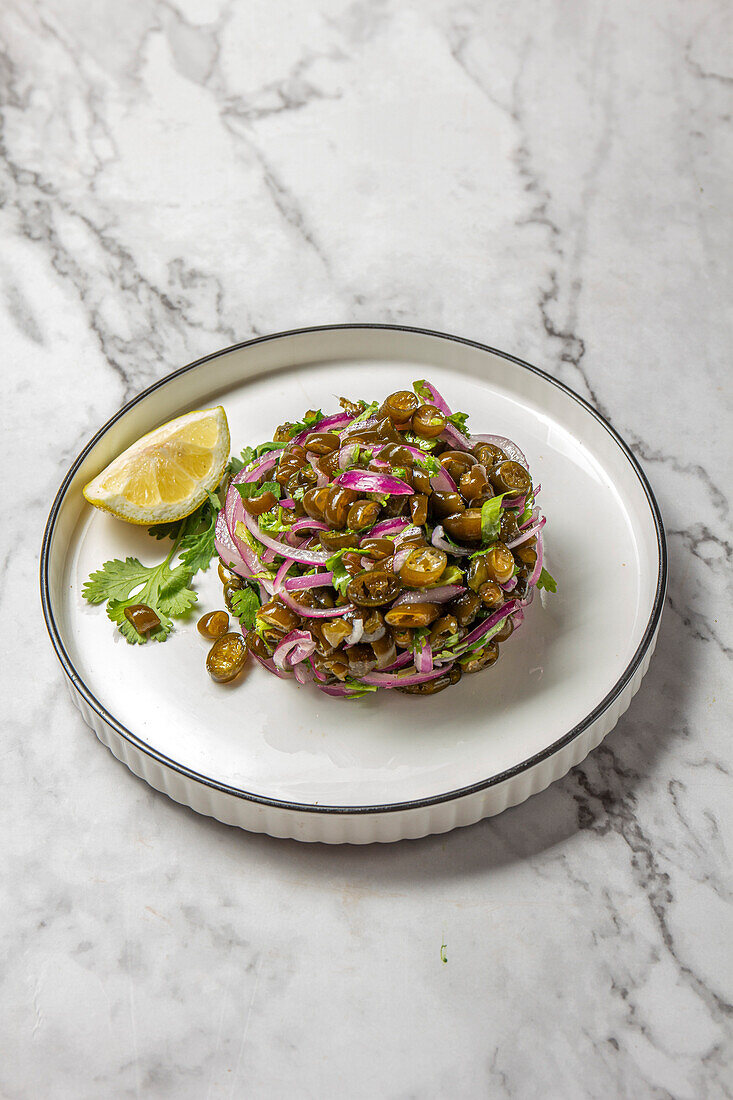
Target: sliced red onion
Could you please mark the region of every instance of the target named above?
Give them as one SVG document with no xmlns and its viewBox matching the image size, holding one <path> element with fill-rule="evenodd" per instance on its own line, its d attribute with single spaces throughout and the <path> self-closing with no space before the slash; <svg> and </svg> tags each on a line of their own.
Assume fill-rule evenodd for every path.
<svg viewBox="0 0 733 1100">
<path fill-rule="evenodd" d="M 321 469 L 317 464 L 319 456 L 312 452 L 306 452 L 306 457 L 317 478 L 316 487 L 322 488 L 329 484 L 329 478 Z"/>
<path fill-rule="evenodd" d="M 517 582 L 516 577 L 512 577 L 510 580 L 504 583 L 500 583 L 499 587 L 505 592 L 509 592 L 513 590 L 517 586 Z"/>
<path fill-rule="evenodd" d="M 525 530 L 516 538 L 506 544 L 507 549 L 512 549 L 524 543 L 528 539 L 539 532 L 546 523 L 546 516 L 533 526 Z"/>
<path fill-rule="evenodd" d="M 409 546 L 408 547 L 398 550 L 394 555 L 391 562 L 394 572 L 398 573 L 414 548 L 415 547 Z"/>
<path fill-rule="evenodd" d="M 271 658 L 265 658 L 253 651 L 251 651 L 253 656 L 265 669 L 283 679 L 291 679 L 294 673 L 283 671 L 276 666 Z"/>
<path fill-rule="evenodd" d="M 430 589 L 426 588 L 417 589 L 403 592 L 393 603 L 392 607 L 408 604 L 427 602 L 440 604 L 449 601 L 465 591 L 465 587 L 460 585 L 446 585 Z"/>
<path fill-rule="evenodd" d="M 465 648 L 481 638 L 496 625 L 513 613 L 519 606 L 519 602 L 515 600 L 509 602 L 495 612 L 461 640 L 456 652 L 462 652 Z"/>
<path fill-rule="evenodd" d="M 284 670 L 296 664 L 298 660 L 304 660 L 315 651 L 316 644 L 309 630 L 295 629 L 288 633 L 282 641 L 278 643 L 273 654 L 273 661 L 277 668 Z M 299 656 L 299 651 L 305 651 Z"/>
<path fill-rule="evenodd" d="M 429 673 L 433 671 L 433 654 L 432 649 L 427 639 L 423 638 L 415 651 L 414 656 L 415 667 L 418 673 Z"/>
<path fill-rule="evenodd" d="M 388 537 L 387 536 L 401 533 L 407 527 L 411 526 L 411 521 L 403 518 L 391 518 L 380 521 L 362 538 Z"/>
<path fill-rule="evenodd" d="M 355 609 L 353 604 L 349 604 L 332 608 L 312 608 L 306 607 L 298 603 L 289 593 L 284 587 L 279 593 L 279 598 L 288 606 L 299 614 L 302 618 L 333 618 L 342 616 Z"/>
<path fill-rule="evenodd" d="M 358 448 L 361 449 L 364 445 L 354 443 L 352 444 L 348 444 L 340 449 L 338 463 L 340 469 L 344 470 L 348 467 L 354 456 Z"/>
<path fill-rule="evenodd" d="M 456 484 L 452 478 L 445 469 L 441 466 L 440 471 L 431 478 L 431 486 L 435 491 L 444 492 L 455 492 L 457 488 Z"/>
<path fill-rule="evenodd" d="M 317 684 L 319 690 L 328 695 L 340 697 L 351 697 L 357 690 L 352 685 L 338 684 L 322 684 Z"/>
<path fill-rule="evenodd" d="M 333 581 L 333 573 L 329 571 L 324 573 L 314 574 L 290 578 L 285 583 L 285 588 L 289 591 L 299 591 L 318 587 L 331 586 Z"/>
<path fill-rule="evenodd" d="M 374 416 L 356 423 L 351 423 L 345 428 L 341 434 L 341 438 L 345 443 L 354 434 L 356 434 L 377 424 L 378 418 Z M 366 448 L 372 449 L 371 444 L 362 444 Z"/>
<path fill-rule="evenodd" d="M 387 668 L 382 671 L 387 672 L 391 672 L 403 668 L 413 662 L 413 654 L 409 651 L 403 651 Z"/>
<path fill-rule="evenodd" d="M 315 679 L 321 683 L 326 683 L 327 677 L 325 673 L 317 667 L 312 659 L 310 659 L 309 663 Z"/>
<path fill-rule="evenodd" d="M 255 519 L 243 508 L 244 522 L 250 533 L 264 545 L 269 547 L 286 558 L 290 557 L 297 561 L 315 565 L 323 563 L 332 555 L 327 550 L 317 551 L 300 548 L 296 549 L 281 541 L 273 538 L 266 533 L 261 531 Z"/>
<path fill-rule="evenodd" d="M 447 423 L 445 428 L 441 433 L 439 438 L 449 443 L 454 447 L 466 451 L 471 452 L 472 446 L 468 438 L 462 433 L 452 423 Z"/>
<path fill-rule="evenodd" d="M 218 512 L 215 528 L 215 545 L 218 555 L 227 566 L 242 576 L 243 569 L 246 573 L 246 567 L 242 559 L 227 527 L 225 514 L 223 508 Z"/>
<path fill-rule="evenodd" d="M 522 531 L 528 528 L 536 523 L 539 519 L 541 514 L 539 507 L 537 507 L 532 509 L 532 512 L 530 518 L 522 524 L 520 525 L 519 529 Z"/>
<path fill-rule="evenodd" d="M 281 588 L 286 575 L 295 562 L 291 559 L 286 559 L 279 568 L 276 574 L 274 582 L 274 589 L 276 593 L 280 591 Z"/>
<path fill-rule="evenodd" d="M 246 515 L 241 498 L 235 489 L 234 494 L 237 498 L 232 505 L 230 514 L 229 508 L 225 506 L 225 519 L 229 532 L 245 568 L 245 575 L 251 578 L 256 577 L 270 596 L 274 590 L 272 580 L 269 576 L 261 576 L 261 574 L 268 574 L 268 570 L 259 557 L 249 546 L 246 541 L 238 536 L 236 528 L 237 523 L 243 523 Z M 226 500 L 229 505 L 229 493 Z"/>
<path fill-rule="evenodd" d="M 318 521 L 309 517 L 301 517 L 294 522 L 290 528 L 291 531 L 296 533 L 301 530 L 307 529 L 316 530 L 329 530 L 328 525 L 322 521 Z"/>
<path fill-rule="evenodd" d="M 305 685 L 313 681 L 314 675 L 312 668 L 304 662 L 295 664 L 294 671 L 295 678 L 301 685 Z"/>
<path fill-rule="evenodd" d="M 279 452 L 270 452 L 259 460 L 254 466 L 239 472 L 232 480 L 231 484 L 246 483 L 250 483 L 259 480 L 260 477 L 274 467 L 277 463 L 279 459 Z"/>
<path fill-rule="evenodd" d="M 415 491 L 402 480 L 394 476 L 363 470 L 348 470 L 338 476 L 335 481 L 347 488 L 359 492 L 370 492 L 394 495 L 412 495 Z"/>
<path fill-rule="evenodd" d="M 294 499 L 290 498 L 284 498 L 279 501 L 280 506 L 285 509 L 294 509 L 297 503 Z"/>
<path fill-rule="evenodd" d="M 318 433 L 334 431 L 345 427 L 352 422 L 353 417 L 345 413 L 339 413 L 325 418 L 302 431 L 288 443 L 302 445 L 303 441 L 312 433 Z"/>
<path fill-rule="evenodd" d="M 506 454 L 508 459 L 517 462 L 529 471 L 529 464 L 524 454 L 518 446 L 511 440 L 506 437 L 488 434 L 472 434 L 470 438 L 469 451 L 475 443 L 486 442 L 498 447 Z"/>
<path fill-rule="evenodd" d="M 275 551 L 269 548 L 266 548 L 262 555 L 262 561 L 268 565 L 273 563 L 277 555 Z"/>
<path fill-rule="evenodd" d="M 543 568 L 543 538 L 541 532 L 538 536 L 536 546 L 537 556 L 534 568 L 528 580 L 528 585 L 532 587 L 536 586 Z"/>
<path fill-rule="evenodd" d="M 361 678 L 361 682 L 367 685 L 388 688 L 407 686 L 426 682 L 439 676 L 452 667 L 452 663 L 442 666 L 427 673 L 419 673 L 404 675 L 397 675 L 387 672 L 367 674 Z"/>
<path fill-rule="evenodd" d="M 421 388 L 428 392 L 429 398 L 428 403 L 432 404 L 442 412 L 446 416 L 451 415 L 451 410 L 447 403 L 435 386 L 431 383 L 423 380 Z"/>
<path fill-rule="evenodd" d="M 290 662 L 293 667 L 309 658 L 315 650 L 316 646 L 315 642 L 299 643 L 291 652 L 290 657 Z"/>
<path fill-rule="evenodd" d="M 433 546 L 455 556 L 469 556 L 472 552 L 471 550 L 453 545 L 446 540 L 444 530 L 441 524 L 435 527 L 431 536 L 431 542 Z"/>
</svg>

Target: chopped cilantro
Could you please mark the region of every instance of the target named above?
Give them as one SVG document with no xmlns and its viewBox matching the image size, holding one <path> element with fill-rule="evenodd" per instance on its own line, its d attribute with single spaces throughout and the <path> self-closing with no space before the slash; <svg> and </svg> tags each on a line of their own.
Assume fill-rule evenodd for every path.
<svg viewBox="0 0 733 1100">
<path fill-rule="evenodd" d="M 254 448 L 248 446 L 243 449 L 241 453 L 241 458 L 244 466 L 250 465 L 254 460 L 262 457 L 263 455 L 272 451 L 284 449 L 287 444 L 284 442 L 277 442 L 267 441 Z"/>
<path fill-rule="evenodd" d="M 545 589 L 552 593 L 556 593 L 557 589 L 557 583 L 554 578 L 550 575 L 548 571 L 543 568 L 541 571 L 536 587 L 539 589 Z"/>
<path fill-rule="evenodd" d="M 461 412 L 451 413 L 447 418 L 448 422 L 454 425 L 461 433 L 465 435 L 467 431 L 467 426 L 468 414 Z"/>
<path fill-rule="evenodd" d="M 277 500 L 281 499 L 281 485 L 275 481 L 267 481 L 259 485 L 254 482 L 244 482 L 236 484 L 236 488 L 243 500 L 249 499 L 255 496 L 259 496 L 267 492 L 272 492 Z"/>
<path fill-rule="evenodd" d="M 277 513 L 271 512 L 266 512 L 258 517 L 258 527 L 264 532 L 268 534 L 286 532 L 291 529 L 291 525 L 285 524 L 283 518 L 284 513 L 282 507 L 278 507 Z"/>
<path fill-rule="evenodd" d="M 290 425 L 291 431 L 293 436 L 303 431 L 311 428 L 325 418 L 323 411 L 320 409 L 316 410 L 311 410 L 306 413 L 302 421 L 297 422 Z"/>
<path fill-rule="evenodd" d="M 425 452 L 430 452 L 434 450 L 441 441 L 437 439 L 427 439 L 419 436 L 412 432 L 406 432 L 405 435 L 406 441 L 412 445 L 418 447 Z"/>
<path fill-rule="evenodd" d="M 534 495 L 531 490 L 530 493 L 526 496 L 524 509 L 522 515 L 518 520 L 518 524 L 520 527 L 531 519 L 534 506 Z"/>
<path fill-rule="evenodd" d="M 255 624 L 256 614 L 261 605 L 259 596 L 253 587 L 248 585 L 231 593 L 230 601 L 233 612 L 246 630 L 252 630 Z"/>
<path fill-rule="evenodd" d="M 333 573 L 333 585 L 341 595 L 345 594 L 348 585 L 351 579 L 351 575 L 347 571 L 343 563 L 343 555 L 347 552 L 359 549 L 355 547 L 347 547 L 337 551 L 330 557 L 326 560 L 326 568 Z"/>
<path fill-rule="evenodd" d="M 425 403 L 434 404 L 434 398 L 431 386 L 425 379 L 413 381 L 413 388 L 418 397 Z"/>
<path fill-rule="evenodd" d="M 459 566 L 452 564 L 447 566 L 439 578 L 434 587 L 441 587 L 447 585 L 459 584 L 463 583 L 464 577 L 463 572 Z"/>
<path fill-rule="evenodd" d="M 443 468 L 437 459 L 432 454 L 423 453 L 417 461 L 427 472 L 431 478 L 437 476 Z"/>
<path fill-rule="evenodd" d="M 358 402 L 366 407 L 352 420 L 350 427 L 354 424 L 358 423 L 370 418 L 377 411 L 380 406 L 379 402 L 375 401 L 370 403 L 362 402 Z"/>
<path fill-rule="evenodd" d="M 487 542 L 493 542 L 499 537 L 502 512 L 502 503 L 503 497 L 507 494 L 500 494 L 489 499 L 484 502 L 481 509 L 481 521 L 482 541 Z"/>
</svg>

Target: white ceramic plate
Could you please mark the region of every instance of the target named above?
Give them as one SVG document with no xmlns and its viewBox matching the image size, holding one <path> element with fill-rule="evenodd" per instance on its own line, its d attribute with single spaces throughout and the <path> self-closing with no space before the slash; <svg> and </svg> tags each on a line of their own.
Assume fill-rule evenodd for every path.
<svg viewBox="0 0 733 1100">
<path fill-rule="evenodd" d="M 205 814 L 248 829 L 305 840 L 363 843 L 421 836 L 473 822 L 519 802 L 567 772 L 610 731 L 638 687 L 656 641 L 666 583 L 666 553 L 661 518 L 649 485 L 629 449 L 604 420 L 577 395 L 542 372 L 502 352 L 442 334 L 390 326 L 351 325 L 302 330 L 250 341 L 184 367 L 142 393 L 106 424 L 73 464 L 52 507 L 44 540 L 41 568 L 42 601 L 50 635 L 83 717 L 112 752 L 152 786 Z M 230 423 L 233 451 L 269 438 L 277 424 L 311 407 L 336 410 L 336 395 L 378 398 L 423 376 L 435 382 L 454 409 L 469 411 L 471 429 L 515 438 L 528 457 L 535 482 L 541 481 L 547 567 L 558 581 L 558 594 L 534 599 L 521 630 L 503 647 L 498 665 L 432 698 L 382 692 L 351 703 L 273 677 L 256 665 L 230 687 L 213 686 L 204 669 L 206 646 L 192 623 L 181 625 L 164 645 L 128 646 L 99 608 L 81 599 L 83 580 L 107 559 L 133 554 L 152 562 L 160 549 L 146 534 L 88 507 L 80 488 L 131 442 L 160 423 L 190 409 L 223 403 Z M 221 589 L 214 569 L 196 578 L 201 612 L 221 606 Z"/>
</svg>

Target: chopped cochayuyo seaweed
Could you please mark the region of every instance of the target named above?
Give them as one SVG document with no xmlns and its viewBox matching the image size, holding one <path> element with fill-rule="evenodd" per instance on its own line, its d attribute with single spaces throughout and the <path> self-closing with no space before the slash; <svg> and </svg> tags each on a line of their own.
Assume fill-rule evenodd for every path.
<svg viewBox="0 0 733 1100">
<path fill-rule="evenodd" d="M 467 435 L 467 413 L 453 413 L 433 385 L 423 380 L 378 402 L 341 400 L 342 412 L 327 416 L 320 410 L 307 412 L 301 421 L 280 425 L 271 442 L 245 448 L 216 521 L 216 544 L 227 607 L 240 622 L 249 652 L 272 673 L 316 686 L 328 694 L 352 698 L 384 688 L 428 696 L 496 663 L 501 646 L 519 625 L 536 588 L 555 591 L 555 582 L 543 567 L 542 518 L 525 456 L 513 442 L 500 436 Z M 241 650 L 232 646 L 233 658 L 241 664 Z"/>
</svg>

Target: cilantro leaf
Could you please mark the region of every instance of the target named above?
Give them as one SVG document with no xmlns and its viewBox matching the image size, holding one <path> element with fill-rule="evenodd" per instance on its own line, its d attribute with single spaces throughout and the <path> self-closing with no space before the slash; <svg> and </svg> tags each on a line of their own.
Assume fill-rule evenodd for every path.
<svg viewBox="0 0 733 1100">
<path fill-rule="evenodd" d="M 236 484 L 236 488 L 243 500 L 262 495 L 266 492 L 272 492 L 277 500 L 281 499 L 282 487 L 277 481 L 267 481 L 259 485 L 254 482 L 244 482 Z"/>
<path fill-rule="evenodd" d="M 461 584 L 464 582 L 464 577 L 463 572 L 459 566 L 452 564 L 447 566 L 439 578 L 434 587 L 441 587 L 446 585 Z"/>
<path fill-rule="evenodd" d="M 303 420 L 290 425 L 293 435 L 297 434 L 312 427 L 316 424 L 325 419 L 325 415 L 321 409 L 316 410 L 311 410 L 305 414 Z"/>
<path fill-rule="evenodd" d="M 156 566 L 146 567 L 137 558 L 129 557 L 124 560 L 116 559 L 106 562 L 100 570 L 91 574 L 82 590 L 82 596 L 93 604 L 108 601 L 107 614 L 116 623 L 128 642 L 142 644 L 150 637 L 159 641 L 164 641 L 172 628 L 170 617 L 185 615 L 197 600 L 197 595 L 189 586 L 191 572 L 183 562 L 171 569 L 168 559 Z M 140 635 L 124 616 L 125 608 L 139 603 L 145 604 L 153 609 L 161 620 L 161 625 L 146 636 Z"/>
<path fill-rule="evenodd" d="M 281 533 L 290 531 L 292 525 L 285 524 L 283 518 L 283 509 L 279 506 L 277 513 L 271 512 L 266 512 L 259 516 L 257 520 L 258 526 L 260 530 L 269 534 L 276 533 Z"/>
<path fill-rule="evenodd" d="M 429 439 L 418 436 L 412 432 L 405 432 L 405 438 L 408 443 L 419 448 L 425 452 L 430 452 L 434 450 L 441 441 L 437 439 Z"/>
<path fill-rule="evenodd" d="M 436 476 L 441 472 L 442 467 L 438 460 L 432 455 L 424 452 L 419 458 L 415 458 L 418 464 L 425 468 L 431 478 Z"/>
<path fill-rule="evenodd" d="M 216 508 L 211 500 L 205 502 L 202 508 L 189 517 L 182 529 L 178 548 L 182 561 L 192 576 L 200 570 L 206 571 L 216 553 L 215 542 L 215 531 L 217 514 L 221 507 L 220 501 L 216 494 L 212 494 L 216 501 Z"/>
<path fill-rule="evenodd" d="M 487 542 L 493 542 L 499 537 L 502 514 L 502 503 L 503 497 L 507 494 L 500 494 L 489 499 L 484 502 L 481 509 L 481 521 L 482 541 Z"/>
<path fill-rule="evenodd" d="M 343 563 L 343 557 L 344 553 L 356 550 L 358 551 L 356 547 L 347 547 L 339 550 L 326 560 L 326 568 L 333 573 L 333 585 L 341 595 L 345 594 L 348 585 L 351 579 L 351 575 L 347 571 Z"/>
<path fill-rule="evenodd" d="M 247 585 L 241 589 L 235 591 L 231 594 L 230 599 L 232 610 L 246 630 L 252 630 L 255 625 L 256 615 L 261 606 L 259 595 L 251 586 Z"/>
<path fill-rule="evenodd" d="M 518 524 L 520 527 L 531 519 L 534 506 L 534 494 L 531 490 L 525 499 L 525 504 L 523 512 L 521 516 L 518 520 Z"/>
<path fill-rule="evenodd" d="M 429 383 L 425 379 L 413 381 L 413 388 L 418 397 L 424 402 L 422 403 L 433 404 L 434 400 L 432 390 Z"/>
<path fill-rule="evenodd" d="M 267 548 L 257 539 L 253 536 L 245 524 L 241 521 L 237 521 L 235 528 L 235 533 L 237 538 L 245 542 L 249 547 L 260 559 Z"/>
<path fill-rule="evenodd" d="M 467 433 L 467 426 L 468 414 L 461 412 L 451 413 L 447 418 L 448 422 L 452 424 L 464 435 Z"/>
<path fill-rule="evenodd" d="M 350 427 L 372 417 L 376 413 L 380 406 L 378 400 L 370 403 L 362 402 L 358 402 L 366 407 L 352 420 Z"/>
<path fill-rule="evenodd" d="M 536 587 L 539 589 L 545 589 L 552 593 L 556 593 L 557 589 L 557 583 L 554 578 L 550 575 L 548 571 L 543 568 L 541 571 Z"/>
<path fill-rule="evenodd" d="M 250 465 L 256 459 L 258 459 L 266 453 L 285 448 L 286 442 L 279 442 L 267 441 L 254 448 L 247 446 L 241 452 L 242 468 Z M 232 460 L 233 462 L 239 460 Z"/>
</svg>

